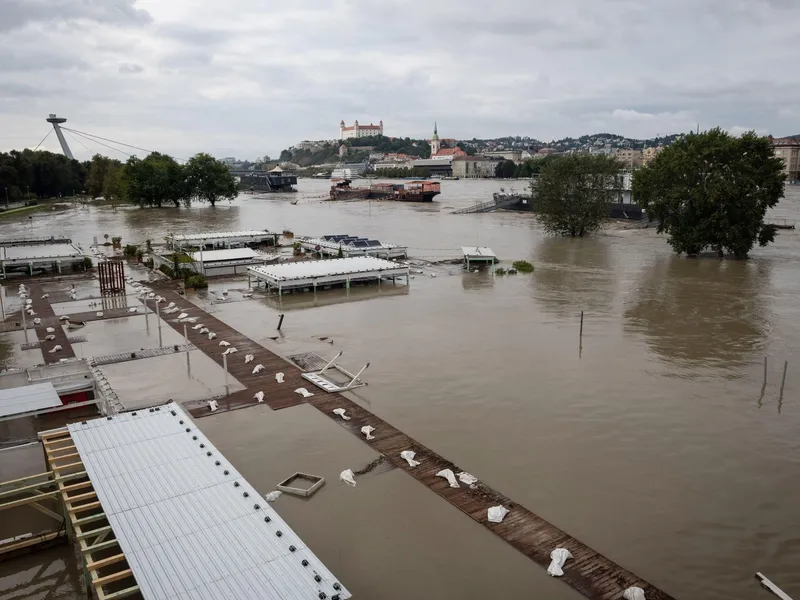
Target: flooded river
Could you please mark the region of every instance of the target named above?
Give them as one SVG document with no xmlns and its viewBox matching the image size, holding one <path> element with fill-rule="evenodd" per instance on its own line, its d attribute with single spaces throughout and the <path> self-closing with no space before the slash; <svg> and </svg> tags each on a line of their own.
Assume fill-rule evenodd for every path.
<svg viewBox="0 0 800 600">
<path fill-rule="evenodd" d="M 462 245 L 488 245 L 506 262 L 525 258 L 535 264 L 535 274 L 498 277 L 442 265 L 436 278 L 418 274 L 404 293 L 372 291 L 345 298 L 343 290 L 320 294 L 316 303 L 302 296 L 212 306 L 216 316 L 283 355 L 313 350 L 328 355 L 344 349 L 346 367 L 355 368 L 369 360 L 368 385 L 353 396 L 371 411 L 599 551 L 678 598 L 735 599 L 767 598 L 752 576 L 760 570 L 792 595 L 800 595 L 800 485 L 796 482 L 800 466 L 800 231 L 783 231 L 769 248 L 755 248 L 749 261 L 678 258 L 653 230 L 609 230 L 586 240 L 546 237 L 531 215 L 509 213 L 452 215 L 451 210 L 488 199 L 505 184 L 488 181 L 442 181 L 443 193 L 430 205 L 368 202 L 322 203 L 329 182 L 301 179 L 298 195 L 244 196 L 214 208 L 143 210 L 131 208 L 92 207 L 2 222 L 3 236 L 64 234 L 85 245 L 104 235 L 122 235 L 123 243 L 162 239 L 167 232 L 249 229 L 291 230 L 300 235 L 350 233 L 408 246 L 411 257 L 433 259 L 457 258 Z M 255 486 L 266 491 L 292 471 L 309 469 L 330 478 L 321 499 L 280 503 L 276 507 L 358 598 L 577 598 L 573 592 L 399 471 L 368 478 L 355 489 L 338 487 L 337 472 L 370 461 L 372 452 L 306 406 L 273 413 L 252 408 L 201 420 L 200 425 Z M 800 220 L 800 190 L 792 187 L 771 217 Z M 19 574 L 0 567 L 0 592 L 15 589 Z M 271 342 L 279 310 L 286 313 L 282 340 Z M 585 316 L 582 346 L 578 336 L 581 310 Z M 203 294 L 192 300 L 209 307 L 210 296 Z M 785 360 L 789 366 L 782 395 L 781 382 Z M 329 336 L 335 343 L 323 344 L 313 336 Z"/>
</svg>

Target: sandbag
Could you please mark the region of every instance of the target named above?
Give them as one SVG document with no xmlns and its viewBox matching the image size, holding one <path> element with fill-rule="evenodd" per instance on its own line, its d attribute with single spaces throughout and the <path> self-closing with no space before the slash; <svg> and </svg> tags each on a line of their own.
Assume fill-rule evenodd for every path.
<svg viewBox="0 0 800 600">
<path fill-rule="evenodd" d="M 341 408 L 337 408 L 332 410 L 333 414 L 335 414 L 339 416 L 344 420 L 349 420 L 352 418 L 345 414 L 346 410 L 347 409 Z"/>
<path fill-rule="evenodd" d="M 283 383 L 284 381 L 284 373 L 280 372 L 279 372 L 275 374 L 275 378 L 278 384 L 279 383 Z"/>
<path fill-rule="evenodd" d="M 303 387 L 296 389 L 295 392 L 303 396 L 304 398 L 308 398 L 313 396 L 314 394 L 310 392 L 306 389 L 306 388 Z"/>
<path fill-rule="evenodd" d="M 510 511 L 501 505 L 499 506 L 490 507 L 487 512 L 487 517 L 489 522 L 496 523 L 500 523 Z"/>
<path fill-rule="evenodd" d="M 278 490 L 269 493 L 265 495 L 265 499 L 269 502 L 275 502 L 282 494 L 282 492 Z"/>
<path fill-rule="evenodd" d="M 410 450 L 405 450 L 400 453 L 401 458 L 407 461 L 410 467 L 414 467 L 419 465 L 421 462 L 414 460 L 415 456 L 415 452 Z"/>
<path fill-rule="evenodd" d="M 444 478 L 449 482 L 450 487 L 454 488 L 458 488 L 460 487 L 458 483 L 452 470 L 450 469 L 446 469 L 439 471 L 436 475 Z"/>
<path fill-rule="evenodd" d="M 355 487 L 356 483 L 353 471 L 350 469 L 341 472 L 340 476 L 340 480 L 351 486 Z"/>
<path fill-rule="evenodd" d="M 371 440 L 376 439 L 371 434 L 375 429 L 374 427 L 367 425 L 366 425 L 361 428 L 361 432 L 365 435 L 367 440 Z"/>
<path fill-rule="evenodd" d="M 553 576 L 561 576 L 564 574 L 562 568 L 564 564 L 568 559 L 573 558 L 572 554 L 566 548 L 556 548 L 550 553 L 551 560 L 551 564 L 548 566 L 547 573 Z"/>
<path fill-rule="evenodd" d="M 472 475 L 466 472 L 461 472 L 457 475 L 459 480 L 467 485 L 472 485 L 476 483 L 478 479 Z"/>
<path fill-rule="evenodd" d="M 624 591 L 623 596 L 624 600 L 646 600 L 645 598 L 644 589 L 634 586 L 629 588 Z"/>
</svg>

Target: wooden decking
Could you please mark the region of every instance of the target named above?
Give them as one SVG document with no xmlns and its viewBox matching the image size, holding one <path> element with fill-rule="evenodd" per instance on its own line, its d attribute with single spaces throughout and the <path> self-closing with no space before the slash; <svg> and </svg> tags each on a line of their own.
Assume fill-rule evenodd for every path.
<svg viewBox="0 0 800 600">
<path fill-rule="evenodd" d="M 63 358 L 75 358 L 75 353 L 67 335 L 57 318 L 48 299 L 41 297 L 44 293 L 40 284 L 29 284 L 29 297 L 32 301 L 32 306 L 37 318 L 42 318 L 42 324 L 36 327 L 35 331 L 40 343 L 43 358 L 46 364 L 56 363 Z M 57 345 L 61 345 L 61 350 L 51 353 L 51 350 Z M 44 340 L 47 335 L 54 335 L 55 339 L 51 341 Z M 54 332 L 50 334 L 45 330 L 48 326 L 54 328 Z M 33 317 L 28 317 L 32 321 Z"/>
<path fill-rule="evenodd" d="M 648 600 L 672 600 L 671 596 L 635 575 L 537 515 L 479 481 L 472 489 L 462 484 L 458 489 L 450 488 L 445 478 L 435 476 L 440 470 L 450 468 L 457 474 L 461 469 L 341 394 L 323 392 L 302 378 L 298 369 L 277 355 L 212 316 L 174 292 L 162 290 L 161 294 L 218 335 L 212 341 L 192 330 L 189 340 L 221 366 L 223 347 L 218 346 L 220 341 L 226 340 L 239 351 L 229 357 L 228 370 L 246 389 L 220 400 L 218 412 L 257 405 L 252 395 L 259 390 L 264 392 L 266 403 L 275 410 L 307 402 L 383 455 L 397 468 L 402 469 L 438 495 L 544 568 L 550 564 L 550 552 L 557 547 L 567 548 L 574 557 L 563 566 L 564 574 L 560 579 L 588 598 L 594 600 L 619 600 L 626 588 L 633 586 L 642 587 Z M 487 518 L 488 508 L 501 504 L 510 511 L 501 524 L 490 523 Z M 413 450 L 421 464 L 413 469 L 399 455 L 404 450 Z M 374 427 L 374 440 L 367 441 L 360 430 L 365 424 Z M 212 414 L 207 407 L 199 407 L 190 411 L 193 416 L 202 417 Z M 299 387 L 305 387 L 315 395 L 306 400 L 293 391 Z M 336 408 L 344 408 L 352 420 L 344 421 L 331 411 Z M 285 373 L 285 382 L 279 385 L 274 378 L 276 371 Z M 183 323 L 166 320 L 177 331 L 183 334 Z M 253 366 L 263 364 L 265 368 L 259 375 L 252 375 Z M 244 354 L 255 355 L 255 361 L 245 365 Z"/>
</svg>

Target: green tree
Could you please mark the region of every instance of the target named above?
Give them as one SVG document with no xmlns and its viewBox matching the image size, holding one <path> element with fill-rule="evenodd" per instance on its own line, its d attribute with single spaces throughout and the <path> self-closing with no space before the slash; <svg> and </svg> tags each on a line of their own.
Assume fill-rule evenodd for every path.
<svg viewBox="0 0 800 600">
<path fill-rule="evenodd" d="M 88 175 L 86 183 L 86 190 L 90 197 L 95 198 L 102 194 L 107 167 L 108 167 L 109 159 L 99 154 L 97 154 L 92 157 L 88 167 Z"/>
<path fill-rule="evenodd" d="M 225 164 L 206 153 L 199 153 L 191 158 L 185 166 L 186 174 L 186 186 L 189 197 L 208 202 L 214 207 L 218 199 L 234 199 L 238 193 L 236 181 Z"/>
<path fill-rule="evenodd" d="M 111 161 L 107 166 L 103 182 L 102 195 L 106 200 L 116 200 L 121 196 L 122 188 L 122 175 L 123 167 L 119 161 Z"/>
<path fill-rule="evenodd" d="M 537 218 L 542 224 L 547 232 L 575 237 L 580 237 L 599 229 L 603 222 L 610 217 L 610 205 L 615 195 L 615 181 L 621 165 L 611 157 L 604 155 L 585 155 L 573 154 L 552 160 L 542 168 L 537 184 L 532 186 L 537 212 Z"/>
<path fill-rule="evenodd" d="M 516 172 L 517 168 L 515 163 L 510 160 L 502 160 L 495 166 L 495 177 L 500 178 L 511 178 L 515 177 Z"/>
<path fill-rule="evenodd" d="M 785 179 L 782 160 L 774 156 L 772 142 L 750 131 L 738 138 L 716 128 L 700 134 L 689 134 L 667 147 L 646 167 L 635 171 L 633 182 L 633 194 L 636 199 L 658 223 L 658 233 L 668 233 L 670 244 L 676 252 L 693 256 L 710 247 L 721 257 L 727 252 L 738 258 L 745 258 L 757 241 L 761 247 L 775 240 L 776 228 L 763 222 L 767 209 L 775 206 L 783 195 Z"/>
<path fill-rule="evenodd" d="M 165 203 L 172 202 L 177 208 L 182 201 L 188 206 L 190 198 L 187 186 L 185 168 L 180 165 L 171 157 L 154 151 L 142 160 L 134 156 L 126 162 L 121 181 L 123 194 L 127 200 L 140 206 L 160 207 Z"/>
</svg>

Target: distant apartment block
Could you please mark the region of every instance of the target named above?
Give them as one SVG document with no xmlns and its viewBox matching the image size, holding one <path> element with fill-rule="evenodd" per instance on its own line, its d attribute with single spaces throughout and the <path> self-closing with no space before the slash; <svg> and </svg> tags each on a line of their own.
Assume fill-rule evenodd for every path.
<svg viewBox="0 0 800 600">
<path fill-rule="evenodd" d="M 360 125 L 357 119 L 352 126 L 346 126 L 346 125 L 343 119 L 340 123 L 340 139 L 351 139 L 383 135 L 384 131 L 384 125 L 382 119 L 377 126 L 371 123 L 368 125 Z"/>
<path fill-rule="evenodd" d="M 651 147 L 645 148 L 642 152 L 642 165 L 647 166 L 660 152 L 664 148 L 660 146 L 658 147 Z"/>
<path fill-rule="evenodd" d="M 800 180 L 800 139 L 794 138 L 773 138 L 772 140 L 775 156 L 782 159 L 784 166 L 783 172 L 786 174 L 789 181 L 795 181 Z"/>
<path fill-rule="evenodd" d="M 616 150 L 614 154 L 615 158 L 626 167 L 635 167 L 643 165 L 643 151 L 634 149 L 621 148 Z"/>
<path fill-rule="evenodd" d="M 493 151 L 482 152 L 483 157 L 492 158 L 503 160 L 509 160 L 518 163 L 522 160 L 522 151 L 518 150 L 497 150 Z"/>
</svg>

